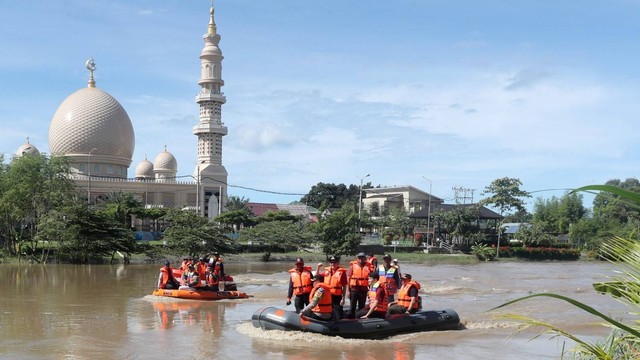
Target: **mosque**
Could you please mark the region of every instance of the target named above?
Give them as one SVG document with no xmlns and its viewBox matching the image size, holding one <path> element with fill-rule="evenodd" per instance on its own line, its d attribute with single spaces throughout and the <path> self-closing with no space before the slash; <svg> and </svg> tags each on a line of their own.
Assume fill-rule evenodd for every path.
<svg viewBox="0 0 640 360">
<path fill-rule="evenodd" d="M 112 193 L 124 192 L 136 194 L 147 207 L 157 207 L 191 209 L 208 218 L 214 218 L 225 208 L 227 196 L 227 172 L 222 163 L 222 138 L 229 131 L 222 121 L 221 107 L 227 101 L 221 89 L 224 84 L 221 74 L 223 56 L 219 46 L 220 36 L 217 32 L 212 4 L 207 32 L 203 37 L 204 45 L 201 54 L 201 77 L 198 83 L 201 88 L 195 100 L 200 109 L 198 122 L 191 131 L 198 138 L 196 167 L 187 181 L 177 177 L 178 163 L 165 144 L 165 150 L 157 155 L 152 162 L 145 158 L 135 167 L 135 177 L 129 179 L 128 174 L 135 146 L 135 134 L 133 125 L 125 109 L 112 95 L 97 87 L 93 74 L 97 67 L 93 59 L 87 60 L 86 67 L 89 73 L 88 86 L 69 95 L 58 107 L 50 124 L 48 138 L 51 155 L 67 157 L 70 162 L 72 177 L 79 189 L 86 189 L 88 203 L 94 203 Z M 17 149 L 16 156 L 27 154 L 40 154 L 39 150 L 28 141 Z"/>
</svg>

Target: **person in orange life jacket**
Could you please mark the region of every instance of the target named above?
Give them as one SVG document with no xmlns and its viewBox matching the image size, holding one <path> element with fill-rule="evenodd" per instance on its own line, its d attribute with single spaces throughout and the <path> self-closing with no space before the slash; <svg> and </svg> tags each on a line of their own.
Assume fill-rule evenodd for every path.
<svg viewBox="0 0 640 360">
<path fill-rule="evenodd" d="M 206 279 L 207 265 L 208 265 L 204 257 L 200 257 L 198 261 L 195 265 L 195 269 L 199 276 L 200 282 L 201 280 L 201 285 L 206 285 L 205 280 Z"/>
<path fill-rule="evenodd" d="M 367 261 L 371 264 L 372 270 L 377 269 L 378 265 L 378 261 L 374 254 L 375 253 L 369 253 L 368 256 Z"/>
<path fill-rule="evenodd" d="M 418 293 L 421 285 L 416 281 L 412 281 L 412 276 L 406 273 L 402 275 L 403 284 L 398 293 L 398 301 L 389 303 L 389 307 L 387 311 L 387 316 L 394 314 L 413 314 L 418 310 L 419 306 Z"/>
<path fill-rule="evenodd" d="M 182 270 L 181 283 L 182 285 L 186 285 L 187 281 L 187 274 L 189 270 L 188 267 L 192 262 L 192 257 L 190 256 L 185 256 L 181 265 L 180 269 Z"/>
<path fill-rule="evenodd" d="M 166 289 L 178 289 L 180 285 L 178 283 L 175 279 L 173 275 L 173 270 L 170 265 L 169 261 L 165 259 L 164 262 L 164 266 L 160 269 L 160 273 L 158 279 L 157 288 Z"/>
<path fill-rule="evenodd" d="M 371 264 L 366 259 L 366 254 L 362 252 L 357 254 L 357 260 L 351 262 L 347 273 L 348 287 L 347 296 L 350 300 L 350 317 L 354 317 L 357 310 L 361 310 L 365 307 L 369 283 L 368 279 L 371 272 Z"/>
<path fill-rule="evenodd" d="M 304 266 L 304 262 L 302 258 L 298 257 L 295 262 L 295 267 L 289 270 L 290 276 L 286 305 L 291 305 L 291 299 L 295 294 L 294 306 L 295 304 L 296 313 L 299 313 L 305 306 L 309 304 L 309 296 L 313 287 L 312 282 L 312 269 L 308 266 Z"/>
<path fill-rule="evenodd" d="M 196 273 L 194 264 L 189 264 L 188 266 L 188 270 L 186 273 L 186 280 L 185 285 L 180 287 L 180 289 L 188 288 L 196 288 L 201 287 L 199 276 L 197 272 Z M 183 273 L 183 278 L 185 278 L 185 273 Z"/>
<path fill-rule="evenodd" d="M 207 289 L 213 291 L 219 291 L 219 279 L 214 269 L 214 264 L 213 262 L 209 262 L 206 273 L 205 277 Z"/>
<path fill-rule="evenodd" d="M 331 256 L 329 259 L 330 266 L 323 269 L 321 269 L 323 264 L 319 262 L 317 269 L 316 274 L 322 274 L 324 278 L 324 283 L 328 285 L 330 288 L 332 303 L 334 314 L 334 319 L 338 320 L 344 317 L 343 308 L 345 301 L 347 282 L 346 270 L 339 265 L 339 257 L 335 256 Z"/>
<path fill-rule="evenodd" d="M 226 275 L 224 269 L 224 265 L 221 256 L 216 250 L 210 260 L 210 263 L 213 263 L 213 268 L 216 275 L 218 279 L 218 284 L 221 290 L 224 290 L 225 280 Z"/>
<path fill-rule="evenodd" d="M 356 317 L 364 319 L 371 317 L 372 318 L 385 318 L 386 316 L 388 306 L 386 290 L 384 284 L 380 279 L 380 275 L 376 272 L 371 272 L 369 275 L 369 281 L 370 285 L 368 293 L 369 303 L 366 307 L 356 313 Z"/>
<path fill-rule="evenodd" d="M 388 298 L 388 302 L 394 301 L 394 298 L 401 283 L 396 267 L 391 264 L 391 257 L 388 253 L 383 256 L 383 264 L 378 266 L 378 271 L 380 278 L 381 283 L 385 285 Z"/>
<path fill-rule="evenodd" d="M 319 273 L 314 276 L 313 288 L 310 294 L 310 303 L 300 311 L 300 317 L 308 316 L 320 320 L 330 320 L 333 315 L 333 309 L 330 286 L 325 283 L 325 277 Z"/>
</svg>

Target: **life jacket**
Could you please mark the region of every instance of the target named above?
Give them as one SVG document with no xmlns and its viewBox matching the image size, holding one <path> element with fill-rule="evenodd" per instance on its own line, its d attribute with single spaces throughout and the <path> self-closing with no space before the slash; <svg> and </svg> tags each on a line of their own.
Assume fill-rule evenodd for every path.
<svg viewBox="0 0 640 360">
<path fill-rule="evenodd" d="M 377 299 L 376 298 L 377 289 L 381 287 L 384 289 L 384 284 L 379 281 L 372 285 L 368 293 L 369 301 L 370 304 Z M 388 301 L 386 293 L 386 289 L 385 291 L 385 296 L 383 296 L 383 300 L 378 302 L 377 306 L 375 307 L 374 311 L 384 312 L 386 313 L 388 306 Z"/>
<path fill-rule="evenodd" d="M 214 273 L 219 277 L 221 276 L 222 264 L 222 259 L 223 258 L 219 257 L 214 261 Z"/>
<path fill-rule="evenodd" d="M 162 267 L 160 270 L 160 271 L 162 275 L 161 281 L 160 288 L 165 288 L 165 285 L 170 282 L 171 278 L 173 277 L 173 273 L 171 268 L 167 269 L 166 267 Z"/>
<path fill-rule="evenodd" d="M 385 284 L 385 288 L 388 295 L 395 295 L 398 289 L 398 285 L 395 279 L 394 280 L 394 275 L 397 270 L 395 266 L 391 265 L 387 271 L 383 265 L 378 266 L 378 271 L 380 278 L 380 282 Z"/>
<path fill-rule="evenodd" d="M 333 273 L 331 267 L 325 267 L 325 275 L 329 274 L 329 276 L 325 276 L 324 283 L 330 287 L 330 291 L 332 295 L 343 295 L 343 285 L 341 281 L 344 274 L 345 274 L 346 270 L 342 267 L 338 267 Z"/>
<path fill-rule="evenodd" d="M 191 261 L 185 260 L 181 263 L 181 265 L 180 269 L 184 272 L 187 272 L 188 270 L 188 266 L 190 262 Z"/>
<path fill-rule="evenodd" d="M 314 286 L 312 290 L 310 295 L 310 299 L 313 299 L 314 295 L 318 288 L 324 288 L 324 293 L 321 299 L 312 310 L 312 311 L 316 313 L 331 314 L 332 312 L 332 306 L 331 291 L 330 293 L 331 288 L 327 285 L 323 283 L 319 283 Z"/>
<path fill-rule="evenodd" d="M 199 279 L 199 274 L 195 271 L 187 274 L 187 285 L 193 284 L 195 281 L 196 283 L 195 287 L 199 287 L 201 285 Z"/>
<path fill-rule="evenodd" d="M 290 269 L 289 272 L 291 276 L 291 280 L 293 285 L 293 291 L 296 296 L 301 294 L 310 293 L 313 287 L 312 284 L 312 269 L 308 266 L 304 266 L 302 272 L 303 273 L 298 273 L 297 268 Z"/>
<path fill-rule="evenodd" d="M 211 270 L 211 268 L 209 268 L 206 273 L 206 281 L 207 285 L 217 285 L 219 282 L 219 275 L 218 277 L 216 273 L 215 275 L 215 270 Z"/>
<path fill-rule="evenodd" d="M 408 309 L 411 302 L 411 298 L 409 295 L 409 290 L 414 286 L 418 291 L 420 288 L 420 284 L 415 281 L 409 281 L 408 283 L 404 284 L 400 289 L 398 293 L 398 305 L 402 306 Z M 413 305 L 411 309 L 419 309 L 419 303 L 418 298 L 416 295 L 416 300 Z"/>
<path fill-rule="evenodd" d="M 371 265 L 367 262 L 361 267 L 360 263 L 356 260 L 350 262 L 351 270 L 351 276 L 349 280 L 349 287 L 358 286 L 368 287 L 369 283 L 368 280 L 369 274 L 371 270 Z"/>
<path fill-rule="evenodd" d="M 370 263 L 371 271 L 374 271 L 375 269 L 375 267 L 374 260 L 377 265 L 377 258 L 374 256 L 372 256 L 366 261 Z"/>
</svg>

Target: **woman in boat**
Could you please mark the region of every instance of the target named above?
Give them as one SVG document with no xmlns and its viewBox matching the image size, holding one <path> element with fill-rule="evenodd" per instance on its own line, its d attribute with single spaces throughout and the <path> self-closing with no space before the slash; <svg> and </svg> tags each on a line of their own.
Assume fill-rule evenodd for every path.
<svg viewBox="0 0 640 360">
<path fill-rule="evenodd" d="M 371 272 L 369 275 L 369 280 L 370 286 L 368 294 L 369 304 L 364 308 L 356 313 L 356 317 L 364 319 L 369 318 L 380 318 L 385 319 L 388 307 L 387 295 L 384 283 L 381 282 L 379 273 L 375 272 Z"/>
</svg>

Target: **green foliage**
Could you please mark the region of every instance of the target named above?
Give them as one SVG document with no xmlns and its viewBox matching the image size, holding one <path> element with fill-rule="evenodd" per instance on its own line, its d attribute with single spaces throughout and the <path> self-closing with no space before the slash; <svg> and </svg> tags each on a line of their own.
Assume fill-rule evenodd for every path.
<svg viewBox="0 0 640 360">
<path fill-rule="evenodd" d="M 600 292 L 610 295 L 628 306 L 630 315 L 636 316 L 636 319 L 627 323 L 608 316 L 585 304 L 571 298 L 562 295 L 547 293 L 535 294 L 513 300 L 494 308 L 501 308 L 517 302 L 537 297 L 549 297 L 564 301 L 603 320 L 606 326 L 612 329 L 612 335 L 604 341 L 595 342 L 579 338 L 569 331 L 557 327 L 551 324 L 516 314 L 508 314 L 503 317 L 522 322 L 524 325 L 521 329 L 534 326 L 546 328 L 545 333 L 563 336 L 572 340 L 578 345 L 572 350 L 579 358 L 598 359 L 635 359 L 640 352 L 640 319 L 637 318 L 640 312 L 640 243 L 632 238 L 614 236 L 603 244 L 601 251 L 619 270 L 619 275 L 610 278 L 609 282 L 593 284 L 595 288 Z M 633 207 L 640 204 L 640 196 L 635 192 L 608 185 L 595 185 L 580 188 L 574 191 L 607 191 Z"/>
<path fill-rule="evenodd" d="M 316 224 L 316 230 L 320 241 L 322 245 L 323 252 L 326 254 L 345 254 L 352 255 L 356 253 L 356 249 L 360 245 L 361 239 L 360 234 L 355 234 L 354 230 L 357 222 L 357 213 L 352 207 L 347 205 L 342 207 L 339 211 L 333 213 L 325 218 L 321 218 L 318 224 Z"/>
<path fill-rule="evenodd" d="M 518 240 L 522 241 L 523 245 L 528 246 L 549 246 L 555 242 L 555 236 L 547 232 L 546 232 L 545 228 L 538 224 L 533 224 L 530 226 L 521 226 L 519 230 L 515 235 Z"/>
<path fill-rule="evenodd" d="M 257 221 L 261 223 L 263 222 L 278 221 L 298 222 L 303 220 L 301 216 L 291 215 L 289 211 L 285 210 L 279 210 L 277 211 L 268 211 L 264 213 L 261 217 L 259 217 Z"/>
<path fill-rule="evenodd" d="M 307 226 L 299 222 L 284 221 L 277 220 L 273 221 L 263 222 L 249 228 L 240 229 L 239 241 L 244 242 L 252 241 L 273 246 L 288 247 L 293 247 L 298 248 L 307 247 L 313 242 L 315 235 Z"/>
<path fill-rule="evenodd" d="M 475 206 L 459 206 L 449 211 L 443 211 L 439 210 L 432 213 L 434 218 L 434 223 L 438 224 L 439 227 L 449 234 L 467 239 L 473 238 L 474 236 L 480 232 L 478 222 L 480 214 L 479 211 L 479 207 L 474 205 Z"/>
<path fill-rule="evenodd" d="M 496 253 L 496 249 L 488 246 L 487 244 L 475 243 L 471 248 L 472 253 L 478 260 L 483 261 L 491 261 L 495 260 Z"/>
<path fill-rule="evenodd" d="M 181 253 L 195 257 L 216 251 L 223 253 L 236 253 L 235 245 L 232 240 L 225 236 L 221 227 L 204 217 L 199 216 L 191 211 L 186 211 L 170 209 L 165 216 L 165 220 L 171 224 L 164 232 L 164 238 L 169 246 L 177 253 Z"/>
<path fill-rule="evenodd" d="M 577 223 L 585 217 L 587 211 L 582 204 L 582 196 L 575 193 L 570 193 L 558 198 L 554 196 L 551 199 L 545 200 L 541 198 L 536 199 L 534 207 L 534 213 L 532 223 L 536 226 L 541 228 L 546 232 L 556 234 L 568 234 L 571 226 Z"/>
<path fill-rule="evenodd" d="M 227 200 L 226 209 L 227 211 L 231 211 L 246 210 L 252 215 L 250 210 L 248 206 L 250 199 L 246 199 L 243 197 L 233 196 L 229 196 Z"/>
<path fill-rule="evenodd" d="M 230 231 L 235 232 L 241 229 L 241 228 L 254 225 L 257 221 L 255 217 L 253 217 L 251 211 L 246 208 L 242 208 L 244 209 L 231 210 L 224 212 L 218 216 L 217 216 L 215 220 L 222 224 Z"/>
<path fill-rule="evenodd" d="M 384 235 L 392 235 L 399 238 L 405 238 L 409 235 L 413 235 L 414 224 L 413 220 L 409 218 L 404 208 L 399 208 L 395 209 L 391 209 L 388 214 L 382 219 L 382 223 L 385 228 Z"/>
<path fill-rule="evenodd" d="M 576 249 L 553 247 L 524 247 L 512 246 L 510 247 L 501 247 L 500 252 L 500 257 L 514 257 L 529 260 L 550 260 L 571 261 L 580 259 L 581 254 L 580 250 Z"/>
<path fill-rule="evenodd" d="M 490 185 L 486 187 L 481 195 L 492 194 L 491 196 L 480 201 L 480 205 L 489 205 L 497 209 L 501 215 L 508 213 L 512 210 L 521 211 L 525 209 L 523 197 L 524 198 L 532 197 L 529 193 L 520 189 L 522 183 L 519 179 L 505 177 L 494 180 Z"/>
<path fill-rule="evenodd" d="M 316 208 L 320 210 L 340 208 L 348 203 L 357 204 L 359 200 L 360 192 L 360 185 L 351 185 L 347 186 L 343 184 L 324 183 L 320 182 L 312 187 L 308 194 L 302 197 L 300 202 Z M 363 189 L 372 188 L 370 181 L 369 183 L 363 184 Z"/>
</svg>

